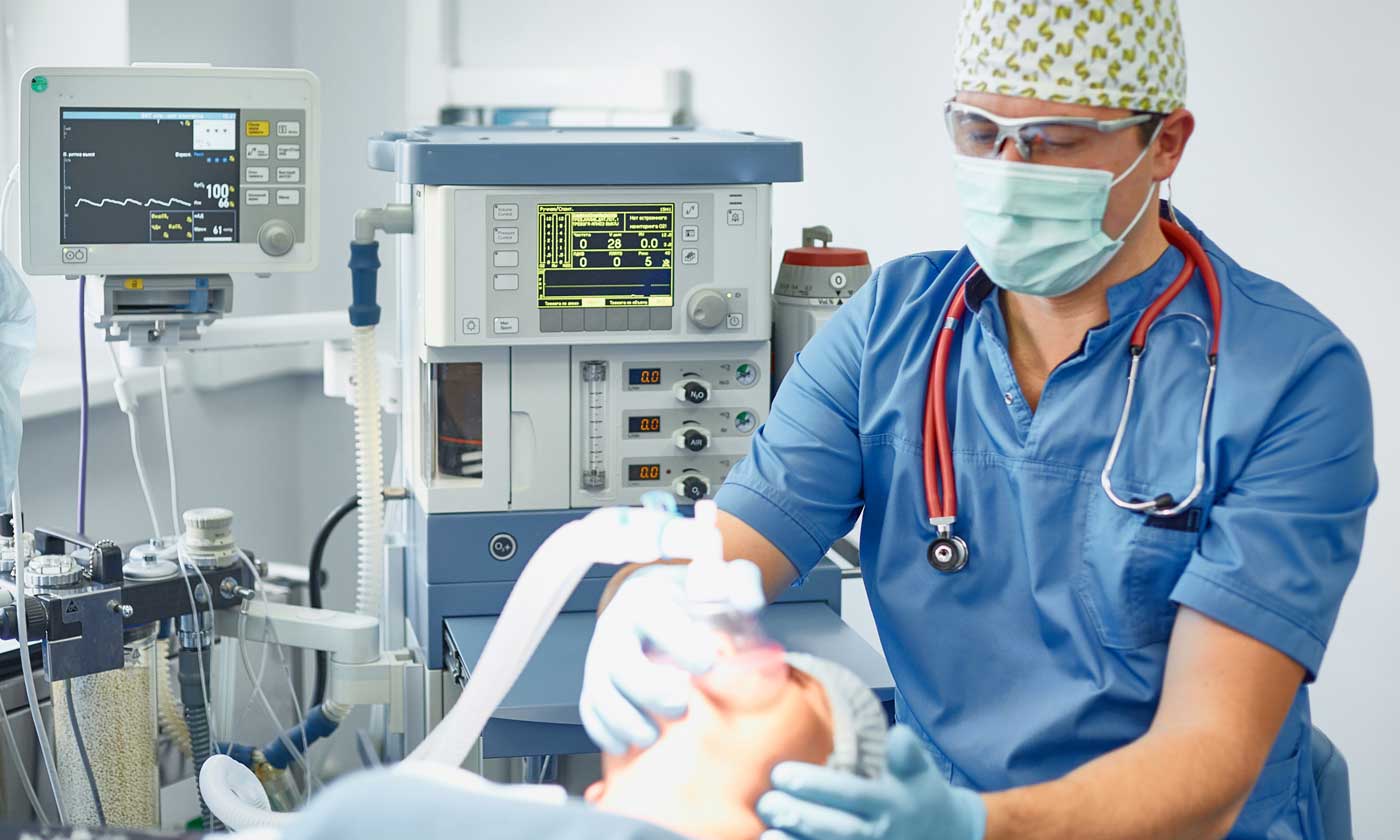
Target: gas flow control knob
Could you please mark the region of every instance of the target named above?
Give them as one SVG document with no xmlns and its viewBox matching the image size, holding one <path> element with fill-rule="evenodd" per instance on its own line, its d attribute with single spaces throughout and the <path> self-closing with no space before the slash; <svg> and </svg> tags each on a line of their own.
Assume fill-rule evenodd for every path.
<svg viewBox="0 0 1400 840">
<path fill-rule="evenodd" d="M 672 487 L 674 494 L 691 501 L 698 501 L 708 497 L 710 490 L 710 481 L 705 477 L 698 474 L 689 474 L 676 479 Z"/>
<path fill-rule="evenodd" d="M 714 329 L 723 324 L 728 314 L 728 304 L 721 293 L 711 290 L 705 290 L 697 293 L 691 297 L 688 308 L 688 315 L 692 323 L 698 327 L 705 329 Z"/>
<path fill-rule="evenodd" d="M 700 404 L 706 402 L 710 395 L 710 385 L 707 381 L 696 378 L 682 381 L 674 386 L 673 391 L 677 399 L 682 402 L 694 404 Z"/>
<path fill-rule="evenodd" d="M 674 432 L 673 439 L 678 448 L 692 452 L 700 452 L 708 448 L 711 438 L 709 431 L 699 426 L 689 426 Z"/>
<path fill-rule="evenodd" d="M 259 229 L 257 239 L 259 245 L 263 252 L 270 256 L 279 257 L 287 254 L 293 247 L 295 236 L 293 228 L 287 221 L 274 219 L 266 222 Z"/>
</svg>

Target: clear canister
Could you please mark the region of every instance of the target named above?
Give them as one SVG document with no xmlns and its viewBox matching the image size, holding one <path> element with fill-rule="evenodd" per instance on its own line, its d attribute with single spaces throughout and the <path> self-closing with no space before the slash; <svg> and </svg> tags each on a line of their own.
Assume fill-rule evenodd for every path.
<svg viewBox="0 0 1400 840">
<path fill-rule="evenodd" d="M 157 683 L 162 669 L 156 641 L 157 626 L 152 624 L 128 629 L 124 635 L 124 668 L 55 682 L 52 687 L 54 736 L 60 791 L 69 821 L 77 825 L 97 826 L 100 821 L 91 786 L 96 785 L 106 823 L 113 827 L 146 828 L 159 827 L 159 800 L 157 708 Z M 75 736 L 81 732 L 82 750 Z"/>
</svg>

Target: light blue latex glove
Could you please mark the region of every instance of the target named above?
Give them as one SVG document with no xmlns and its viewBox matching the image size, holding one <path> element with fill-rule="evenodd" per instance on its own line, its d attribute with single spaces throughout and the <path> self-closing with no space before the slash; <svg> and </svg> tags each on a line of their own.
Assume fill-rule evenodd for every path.
<svg viewBox="0 0 1400 840">
<path fill-rule="evenodd" d="M 713 664 L 716 652 L 706 628 L 688 614 L 685 592 L 686 565 L 657 565 L 641 568 L 626 579 L 599 618 L 587 655 L 579 709 L 585 730 L 602 751 L 621 755 L 632 747 L 647 748 L 658 738 L 659 730 L 652 716 L 673 720 L 686 712 L 692 675 L 706 672 Z M 744 560 L 726 564 L 726 573 L 732 577 L 731 602 L 735 609 L 756 613 L 765 602 L 759 568 Z"/>
<path fill-rule="evenodd" d="M 20 389 L 36 345 L 36 312 L 25 282 L 4 255 L 0 253 L 0 511 L 10 511 L 11 495 L 19 469 L 19 454 L 22 430 L 20 400 Z"/>
<path fill-rule="evenodd" d="M 987 813 L 980 796 L 969 790 L 952 786 L 938 771 L 917 735 L 905 725 L 891 728 L 886 747 L 887 774 L 878 779 L 868 779 L 806 763 L 786 762 L 777 765 L 770 774 L 774 787 L 757 801 L 756 812 L 773 829 L 762 834 L 763 840 L 798 838 L 811 840 L 983 840 Z"/>
</svg>

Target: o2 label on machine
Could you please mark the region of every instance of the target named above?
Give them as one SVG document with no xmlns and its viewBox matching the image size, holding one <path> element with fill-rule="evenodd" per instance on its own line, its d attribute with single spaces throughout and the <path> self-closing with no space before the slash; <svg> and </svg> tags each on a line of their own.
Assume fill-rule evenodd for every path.
<svg viewBox="0 0 1400 840">
<path fill-rule="evenodd" d="M 60 244 L 147 244 L 238 241 L 239 160 L 237 155 L 239 111 L 235 109 L 185 110 L 138 110 L 119 108 L 64 108 L 60 110 L 61 199 Z"/>
</svg>

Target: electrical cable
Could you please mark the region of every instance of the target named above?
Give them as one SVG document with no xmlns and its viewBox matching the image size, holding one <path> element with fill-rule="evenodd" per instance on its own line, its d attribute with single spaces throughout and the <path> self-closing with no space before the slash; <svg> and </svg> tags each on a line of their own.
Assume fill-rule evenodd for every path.
<svg viewBox="0 0 1400 840">
<path fill-rule="evenodd" d="M 137 430 L 134 408 L 129 404 L 126 389 L 126 381 L 115 351 L 111 343 L 107 343 L 107 347 L 115 373 L 114 387 L 118 397 L 119 406 L 127 418 L 128 423 L 131 449 L 136 471 L 152 526 L 152 539 L 159 539 L 161 531 L 156 514 L 156 507 L 144 466 Z M 191 601 L 193 605 L 193 595 Z"/>
<path fill-rule="evenodd" d="M 95 808 L 99 827 L 107 823 L 97 784 L 79 724 L 73 699 L 72 680 L 63 680 L 65 689 L 69 721 L 73 731 L 77 748 L 88 783 Z"/>
<path fill-rule="evenodd" d="M 171 512 L 172 518 L 173 534 L 179 535 L 183 530 L 181 523 L 176 465 L 170 414 L 168 381 L 166 364 L 163 359 L 159 371 L 159 381 L 169 475 Z"/>
<path fill-rule="evenodd" d="M 21 667 L 33 725 L 53 793 L 59 823 L 64 824 L 68 822 L 59 788 L 56 765 L 38 699 L 30 653 L 24 595 L 24 573 L 27 559 L 22 537 L 16 555 L 15 576 L 15 601 L 17 612 L 16 628 L 19 645 Z M 11 510 L 16 524 L 16 535 L 23 534 L 23 521 L 19 480 L 17 476 L 12 494 Z"/>
<path fill-rule="evenodd" d="M 77 501 L 77 535 L 85 535 L 88 454 L 89 442 L 89 413 L 90 409 L 85 316 L 85 303 L 86 275 L 80 275 L 78 285 L 78 297 L 77 318 L 80 371 L 80 414 L 79 463 Z"/>
<path fill-rule="evenodd" d="M 358 507 L 358 496 L 352 495 L 329 515 L 318 531 L 312 546 L 308 567 L 308 597 L 310 607 L 318 609 L 323 608 L 323 566 L 325 549 L 332 534 L 339 523 Z M 315 662 L 312 694 L 308 708 L 313 708 L 324 701 L 326 687 L 328 664 L 328 653 L 317 650 L 314 655 Z"/>
</svg>

